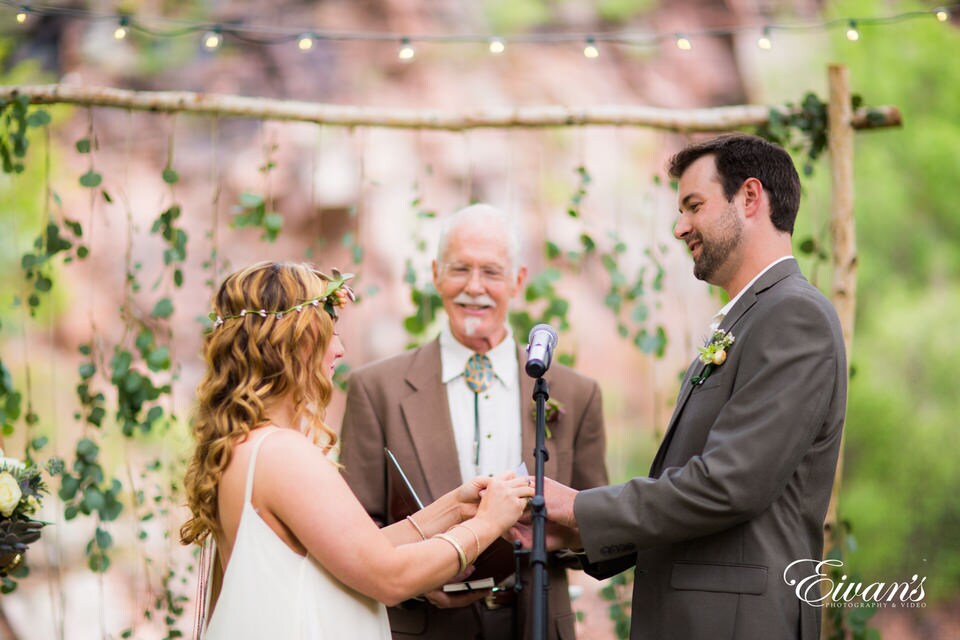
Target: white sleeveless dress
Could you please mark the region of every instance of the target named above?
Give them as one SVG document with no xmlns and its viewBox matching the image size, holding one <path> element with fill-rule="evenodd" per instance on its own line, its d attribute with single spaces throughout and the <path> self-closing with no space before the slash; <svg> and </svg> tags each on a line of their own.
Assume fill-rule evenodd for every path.
<svg viewBox="0 0 960 640">
<path fill-rule="evenodd" d="M 251 501 L 257 456 L 261 443 L 277 429 L 271 429 L 254 444 L 248 467 L 242 511 L 233 550 L 223 578 L 221 592 L 203 638 L 209 640 L 275 639 L 282 640 L 390 640 L 389 623 L 384 605 L 353 590 L 339 581 L 309 555 L 301 556 L 293 551 L 279 538 L 254 509 Z"/>
</svg>

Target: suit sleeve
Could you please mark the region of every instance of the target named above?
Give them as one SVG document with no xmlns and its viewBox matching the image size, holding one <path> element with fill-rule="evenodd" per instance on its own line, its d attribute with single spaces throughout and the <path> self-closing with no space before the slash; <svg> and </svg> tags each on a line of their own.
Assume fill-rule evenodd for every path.
<svg viewBox="0 0 960 640">
<path fill-rule="evenodd" d="M 605 461 L 605 432 L 602 405 L 601 391 L 596 381 L 591 381 L 589 397 L 583 416 L 575 437 L 574 445 L 571 487 L 580 490 L 603 486 L 609 483 Z"/>
<path fill-rule="evenodd" d="M 367 388 L 367 380 L 359 371 L 351 375 L 341 433 L 341 454 L 342 474 L 348 484 L 366 510 L 379 526 L 387 524 L 387 486 L 384 458 L 385 435 Z"/>
<path fill-rule="evenodd" d="M 819 304 L 812 296 L 796 295 L 774 303 L 733 348 L 741 349 L 736 370 L 723 373 L 736 375 L 730 394 L 713 421 L 700 455 L 692 456 L 683 466 L 666 468 L 659 478 L 635 478 L 627 483 L 580 492 L 575 502 L 575 513 L 589 561 L 595 562 L 626 554 L 632 549 L 648 548 L 712 534 L 751 519 L 763 512 L 778 498 L 822 428 L 838 385 L 838 372 L 844 361 L 842 343 L 834 329 L 836 318 L 826 302 Z M 682 416 L 676 427 L 684 428 Z"/>
</svg>

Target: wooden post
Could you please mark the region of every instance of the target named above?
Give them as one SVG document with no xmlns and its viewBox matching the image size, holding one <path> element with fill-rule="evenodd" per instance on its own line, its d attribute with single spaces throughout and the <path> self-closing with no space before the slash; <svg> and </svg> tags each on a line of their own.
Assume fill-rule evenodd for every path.
<svg viewBox="0 0 960 640">
<path fill-rule="evenodd" d="M 831 205 L 831 229 L 833 268 L 831 298 L 839 316 L 847 355 L 847 376 L 849 382 L 849 369 L 852 353 L 855 314 L 857 253 L 856 248 L 854 210 L 854 133 L 848 71 L 844 65 L 829 65 L 828 144 L 830 159 L 832 192 Z M 844 535 L 837 520 L 838 503 L 843 471 L 844 443 L 842 439 L 831 499 L 825 521 L 826 538 L 825 555 L 830 551 L 832 540 L 842 540 Z M 824 623 L 821 637 L 826 638 L 831 630 Z"/>
</svg>

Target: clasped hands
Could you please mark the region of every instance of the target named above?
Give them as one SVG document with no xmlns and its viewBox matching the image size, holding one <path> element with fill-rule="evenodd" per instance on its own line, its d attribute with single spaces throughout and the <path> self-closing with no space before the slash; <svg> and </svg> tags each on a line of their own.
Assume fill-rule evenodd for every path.
<svg viewBox="0 0 960 640">
<path fill-rule="evenodd" d="M 525 485 L 532 489 L 534 477 L 518 478 L 511 472 L 495 477 L 477 477 L 463 484 L 457 491 L 461 520 L 474 517 L 488 508 L 502 509 L 505 523 L 503 537 L 509 541 L 520 540 L 524 549 L 532 548 L 532 513 L 529 507 L 511 512 L 504 499 L 509 495 L 515 498 Z M 546 544 L 548 552 L 564 549 L 578 550 L 583 548 L 574 513 L 574 503 L 577 491 L 549 478 L 544 478 L 544 495 L 548 519 L 546 526 Z M 490 590 L 453 594 L 436 590 L 423 594 L 433 605 L 442 608 L 462 607 L 486 597 Z M 473 570 L 472 566 L 454 578 L 453 582 L 467 580 Z M 494 507 L 494 493 L 500 501 L 498 506 Z M 507 522 L 511 517 L 513 524 Z"/>
<path fill-rule="evenodd" d="M 547 551 L 555 551 L 564 549 L 579 550 L 583 547 L 574 512 L 574 503 L 578 491 L 546 477 L 543 490 L 547 516 L 545 531 L 545 539 Z M 529 508 L 509 531 L 508 540 L 520 540 L 524 549 L 531 549 L 533 540 L 532 514 Z"/>
<path fill-rule="evenodd" d="M 544 477 L 544 498 L 547 511 L 546 535 L 547 551 L 564 549 L 580 550 L 582 546 L 574 512 L 574 502 L 578 491 L 549 478 Z M 519 480 L 512 472 L 493 478 L 479 476 L 461 486 L 457 495 L 460 502 L 461 518 L 464 520 L 475 516 L 481 499 L 489 485 L 495 482 L 511 483 L 515 487 Z M 510 542 L 519 539 L 526 550 L 532 547 L 532 513 L 528 507 L 515 523 L 506 530 L 503 537 Z M 531 476 L 526 479 L 529 486 L 533 486 L 534 478 Z"/>
</svg>

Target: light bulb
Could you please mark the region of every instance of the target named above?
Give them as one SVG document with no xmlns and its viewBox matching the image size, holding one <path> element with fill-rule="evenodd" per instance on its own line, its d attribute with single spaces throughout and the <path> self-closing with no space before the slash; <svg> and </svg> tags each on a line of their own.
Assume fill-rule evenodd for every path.
<svg viewBox="0 0 960 640">
<path fill-rule="evenodd" d="M 583 50 L 583 54 L 586 58 L 590 59 L 594 59 L 599 57 L 599 50 L 595 45 L 593 37 L 586 39 L 586 44 Z"/>
<path fill-rule="evenodd" d="M 945 8 L 938 8 L 935 13 L 936 17 L 938 21 L 943 22 L 947 21 L 949 17 L 949 11 Z"/>
<path fill-rule="evenodd" d="M 505 44 L 502 39 L 498 38 L 492 38 L 489 43 L 489 51 L 493 54 L 498 55 L 504 52 L 505 48 Z"/>
<path fill-rule="evenodd" d="M 203 46 L 209 50 L 216 50 L 222 45 L 222 36 L 219 29 L 214 29 L 205 33 L 203 39 Z"/>
<path fill-rule="evenodd" d="M 769 27 L 765 27 L 761 36 L 757 41 L 757 45 L 760 49 L 765 50 L 772 50 L 772 41 L 770 35 L 770 31 Z"/>
<path fill-rule="evenodd" d="M 23 25 L 27 20 L 28 14 L 28 10 L 24 7 L 19 10 L 16 14 L 15 18 L 17 23 Z"/>
<path fill-rule="evenodd" d="M 678 35 L 676 39 L 676 44 L 677 48 L 686 51 L 692 50 L 692 44 L 688 38 L 683 35 Z"/>
<path fill-rule="evenodd" d="M 859 41 L 860 35 L 854 20 L 850 20 L 848 28 L 846 34 L 847 39 L 852 42 L 855 41 Z"/>
<path fill-rule="evenodd" d="M 398 58 L 402 61 L 411 61 L 415 56 L 415 50 L 408 38 L 404 38 L 401 43 L 401 46 L 398 52 Z"/>
<path fill-rule="evenodd" d="M 299 50 L 304 52 L 308 51 L 312 49 L 314 45 L 314 37 L 310 34 L 304 34 L 299 37 L 297 45 Z"/>
<path fill-rule="evenodd" d="M 128 34 L 129 17 L 125 16 L 121 16 L 119 19 L 118 24 L 113 34 L 114 38 L 117 40 L 121 40 L 125 39 Z"/>
</svg>

